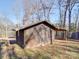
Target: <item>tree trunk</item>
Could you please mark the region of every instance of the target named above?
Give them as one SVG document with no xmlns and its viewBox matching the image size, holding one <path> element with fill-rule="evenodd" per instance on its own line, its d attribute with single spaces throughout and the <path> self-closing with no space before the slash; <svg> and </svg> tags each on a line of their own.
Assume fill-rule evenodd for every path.
<svg viewBox="0 0 79 59">
<path fill-rule="evenodd" d="M 67 5 L 64 13 L 64 19 L 63 24 L 63 28 L 65 28 L 66 21 L 66 17 L 67 9 Z M 62 33 L 62 37 L 66 36 L 65 35 L 63 31 Z M 63 39 L 64 39 L 64 38 L 63 37 Z"/>
<path fill-rule="evenodd" d="M 70 35 L 71 29 L 71 10 L 69 10 L 69 38 L 71 37 L 71 33 Z"/>
<path fill-rule="evenodd" d="M 69 10 L 69 33 L 71 30 L 71 10 Z"/>
<path fill-rule="evenodd" d="M 64 16 L 63 27 L 64 28 L 65 27 L 66 19 L 66 12 L 68 11 L 65 11 Z"/>
</svg>

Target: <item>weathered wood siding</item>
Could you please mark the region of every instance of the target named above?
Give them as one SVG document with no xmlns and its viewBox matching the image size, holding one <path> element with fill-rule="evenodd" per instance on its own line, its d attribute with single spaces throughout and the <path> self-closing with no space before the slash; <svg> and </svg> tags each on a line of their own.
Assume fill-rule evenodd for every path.
<svg viewBox="0 0 79 59">
<path fill-rule="evenodd" d="M 20 46 L 24 48 L 24 31 L 17 31 L 16 34 L 16 43 Z"/>
<path fill-rule="evenodd" d="M 38 26 L 34 27 L 36 28 L 32 28 L 30 29 L 25 31 L 24 33 L 24 37 L 26 48 L 37 47 L 41 45 L 44 45 L 49 43 L 49 45 L 51 40 L 50 39 L 50 34 L 49 29 L 51 29 L 44 25 L 40 25 Z M 54 40 L 55 36 L 55 32 L 56 31 L 52 30 L 52 40 Z M 27 40 L 29 40 L 28 44 L 27 41 Z"/>
</svg>

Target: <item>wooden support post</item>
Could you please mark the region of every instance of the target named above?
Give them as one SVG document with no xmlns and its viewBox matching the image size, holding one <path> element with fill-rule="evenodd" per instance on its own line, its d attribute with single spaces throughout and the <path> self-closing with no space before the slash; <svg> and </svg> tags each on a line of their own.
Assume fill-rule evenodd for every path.
<svg viewBox="0 0 79 59">
<path fill-rule="evenodd" d="M 57 35 L 57 31 L 56 29 L 55 39 L 58 39 Z"/>
<path fill-rule="evenodd" d="M 66 35 L 66 40 L 68 40 L 67 33 L 67 31 L 65 31 Z"/>
<path fill-rule="evenodd" d="M 52 44 L 52 30 L 50 28 L 50 44 Z"/>
</svg>

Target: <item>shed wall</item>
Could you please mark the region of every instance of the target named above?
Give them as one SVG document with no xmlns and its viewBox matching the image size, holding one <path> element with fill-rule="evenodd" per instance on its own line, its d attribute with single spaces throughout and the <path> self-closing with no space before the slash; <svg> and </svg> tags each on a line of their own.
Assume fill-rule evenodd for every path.
<svg viewBox="0 0 79 59">
<path fill-rule="evenodd" d="M 30 29 L 25 31 L 24 33 L 25 35 L 24 34 L 24 39 L 26 42 L 29 38 L 29 42 L 27 44 L 25 41 L 26 48 L 37 47 L 42 45 L 42 46 L 46 44 L 50 43 L 50 36 L 49 29 L 51 29 L 44 25 L 38 25 L 40 26 L 36 27 L 36 30 L 33 28 Z M 56 39 L 55 38 L 55 32 L 56 31 L 52 30 L 52 40 Z"/>
</svg>

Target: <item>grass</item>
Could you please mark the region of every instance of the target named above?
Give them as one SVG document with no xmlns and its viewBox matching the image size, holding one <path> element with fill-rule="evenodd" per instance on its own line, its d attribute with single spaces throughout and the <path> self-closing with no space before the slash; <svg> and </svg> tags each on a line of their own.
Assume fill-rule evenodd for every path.
<svg viewBox="0 0 79 59">
<path fill-rule="evenodd" d="M 25 55 L 28 56 L 29 56 L 35 59 L 47 59 L 45 58 L 50 59 L 79 59 L 79 42 L 73 41 L 57 40 L 55 40 L 52 45 L 41 46 L 41 47 L 30 49 L 26 49 L 22 50 L 25 51 Z M 19 53 L 20 53 L 20 52 L 19 51 Z"/>
<path fill-rule="evenodd" d="M 15 46 L 15 50 L 16 54 L 18 57 L 22 57 L 27 56 L 25 57 L 32 59 L 30 58 L 35 59 L 79 59 L 79 42 L 77 41 L 72 41 L 58 40 L 54 40 L 52 45 L 41 46 L 36 48 L 31 48 L 25 49 L 27 48 L 23 49 L 18 46 L 19 45 L 14 44 L 13 46 Z"/>
</svg>

